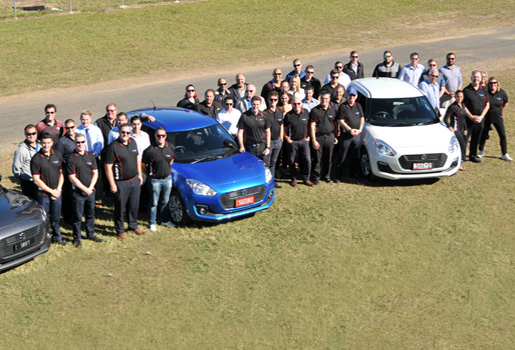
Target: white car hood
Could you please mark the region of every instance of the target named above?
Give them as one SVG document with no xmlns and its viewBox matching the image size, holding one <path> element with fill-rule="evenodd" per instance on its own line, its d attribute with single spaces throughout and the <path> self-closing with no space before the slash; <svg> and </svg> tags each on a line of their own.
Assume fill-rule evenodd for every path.
<svg viewBox="0 0 515 350">
<path fill-rule="evenodd" d="M 436 124 L 417 126 L 404 126 L 394 127 L 375 126 L 368 124 L 366 126 L 366 130 L 371 137 L 375 139 L 380 139 L 398 151 L 402 149 L 411 148 L 423 148 L 428 149 L 435 147 L 447 146 L 453 134 L 441 123 Z"/>
</svg>

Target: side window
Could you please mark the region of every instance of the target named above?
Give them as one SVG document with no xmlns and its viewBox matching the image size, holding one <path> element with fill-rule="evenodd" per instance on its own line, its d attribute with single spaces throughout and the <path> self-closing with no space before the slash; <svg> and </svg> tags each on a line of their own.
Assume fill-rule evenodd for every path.
<svg viewBox="0 0 515 350">
<path fill-rule="evenodd" d="M 368 100 L 361 92 L 358 91 L 358 95 L 357 102 L 358 103 L 362 106 L 365 117 L 365 118 L 368 122 L 369 117 L 368 108 L 369 110 L 368 102 L 367 104 Z"/>
</svg>

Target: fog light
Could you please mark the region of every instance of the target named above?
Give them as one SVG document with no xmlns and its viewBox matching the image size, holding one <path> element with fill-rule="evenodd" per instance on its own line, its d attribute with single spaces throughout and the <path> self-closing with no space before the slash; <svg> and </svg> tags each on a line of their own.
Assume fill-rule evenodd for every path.
<svg viewBox="0 0 515 350">
<path fill-rule="evenodd" d="M 207 215 L 209 212 L 209 207 L 205 205 L 201 205 L 197 204 L 196 206 L 197 210 L 198 211 L 200 215 Z"/>
</svg>

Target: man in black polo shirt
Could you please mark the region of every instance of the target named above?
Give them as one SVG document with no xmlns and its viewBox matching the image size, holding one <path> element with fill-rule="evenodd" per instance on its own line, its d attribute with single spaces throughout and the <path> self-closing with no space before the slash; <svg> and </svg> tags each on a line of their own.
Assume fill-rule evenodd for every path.
<svg viewBox="0 0 515 350">
<path fill-rule="evenodd" d="M 297 185 L 297 180 L 295 162 L 296 155 L 299 154 L 300 158 L 300 170 L 305 184 L 309 186 L 315 185 L 310 180 L 311 161 L 310 154 L 309 141 L 310 139 L 308 131 L 309 113 L 302 108 L 302 102 L 300 98 L 297 97 L 293 99 L 292 110 L 285 115 L 283 124 L 284 128 L 284 138 L 286 142 L 290 170 L 290 174 L 292 178 L 291 186 L 296 187 Z"/>
<path fill-rule="evenodd" d="M 103 240 L 94 235 L 95 205 L 95 186 L 98 179 L 98 171 L 95 155 L 85 151 L 86 145 L 86 136 L 82 134 L 75 134 L 76 151 L 68 157 L 66 166 L 69 179 L 72 185 L 73 235 L 74 238 L 73 243 L 75 247 L 81 247 L 81 226 L 83 214 L 85 213 L 85 229 L 88 239 L 97 242 L 102 242 Z"/>
<path fill-rule="evenodd" d="M 36 125 L 40 142 L 42 139 L 42 135 L 46 134 L 50 134 L 52 138 L 54 146 L 56 145 L 59 139 L 64 133 L 64 126 L 62 122 L 56 118 L 56 106 L 52 104 L 45 105 L 45 113 L 46 117 Z"/>
<path fill-rule="evenodd" d="M 330 101 L 330 93 L 324 90 L 320 97 L 320 104 L 312 109 L 310 113 L 310 131 L 312 146 L 312 157 L 311 180 L 316 186 L 321 178 L 329 183 L 332 182 L 330 175 L 334 146 L 337 142 L 336 135 L 337 129 L 334 124 L 336 116 L 336 111 L 333 107 Z"/>
<path fill-rule="evenodd" d="M 469 160 L 476 163 L 482 163 L 481 159 L 477 157 L 479 141 L 482 132 L 484 118 L 489 109 L 490 103 L 485 89 L 481 85 L 482 76 L 480 71 L 473 71 L 471 77 L 472 83 L 463 89 L 464 97 L 464 104 L 472 115 L 472 117 L 467 118 L 467 127 L 468 131 L 467 138 L 470 137 L 469 156 Z"/>
<path fill-rule="evenodd" d="M 208 89 L 205 93 L 205 100 L 200 103 L 196 106 L 196 111 L 200 112 L 216 120 L 216 116 L 220 113 L 223 108 L 221 104 L 215 101 L 215 93 L 213 89 Z"/>
<path fill-rule="evenodd" d="M 150 211 L 150 220 L 149 218 L 150 231 L 154 232 L 158 229 L 156 227 L 157 221 L 158 208 L 162 225 L 170 227 L 175 226 L 169 221 L 167 208 L 172 186 L 171 168 L 174 158 L 174 145 L 169 145 L 166 140 L 167 136 L 165 128 L 160 127 L 155 130 L 155 145 L 151 145 L 144 151 L 142 161 L 143 170 L 149 175 L 152 192 L 152 201 Z"/>
<path fill-rule="evenodd" d="M 314 77 L 314 67 L 311 65 L 307 65 L 305 71 L 305 75 L 301 80 L 301 88 L 305 89 L 308 85 L 312 86 L 314 90 L 313 97 L 318 100 L 322 86 L 320 80 Z"/>
<path fill-rule="evenodd" d="M 280 154 L 283 142 L 284 132 L 283 125 L 283 111 L 277 107 L 278 103 L 279 95 L 277 91 L 271 91 L 268 95 L 268 103 L 269 107 L 264 113 L 266 117 L 270 124 L 271 141 L 270 142 L 270 155 L 268 158 L 269 162 L 267 164 L 275 180 L 275 170 L 277 161 Z M 275 188 L 279 188 L 283 187 L 276 182 L 274 184 Z"/>
<path fill-rule="evenodd" d="M 247 151 L 261 159 L 267 164 L 268 162 L 268 156 L 270 153 L 270 143 L 271 139 L 270 124 L 264 114 L 260 111 L 261 105 L 261 98 L 257 96 L 254 96 L 251 101 L 251 109 L 243 113 L 238 123 L 238 141 L 241 152 Z"/>
<path fill-rule="evenodd" d="M 362 143 L 362 137 L 361 133 L 364 126 L 364 116 L 362 108 L 360 104 L 356 103 L 357 97 L 357 92 L 355 88 L 351 87 L 347 90 L 348 100 L 340 106 L 338 111 L 337 120 L 342 131 L 340 138 L 341 147 L 338 162 L 336 166 L 336 179 L 337 181 L 341 180 L 342 172 L 342 167 L 348 152 L 351 151 L 350 173 L 353 177 L 357 176 L 358 168 L 358 151 Z"/>
<path fill-rule="evenodd" d="M 125 232 L 123 216 L 127 206 L 129 230 L 138 235 L 145 235 L 138 227 L 137 216 L 141 189 L 140 187 L 143 183 L 141 163 L 138 153 L 136 142 L 130 138 L 131 128 L 130 124 L 124 124 L 119 127 L 120 132 L 120 136 L 108 146 L 105 156 L 105 169 L 107 178 L 110 185 L 110 192 L 116 195 L 115 208 L 115 227 L 119 240 L 125 240 Z"/>
<path fill-rule="evenodd" d="M 52 135 L 45 133 L 41 138 L 41 144 L 42 148 L 31 158 L 31 170 L 35 185 L 38 187 L 37 201 L 43 207 L 45 211 L 50 217 L 50 222 L 53 233 L 53 242 L 62 245 L 66 245 L 62 238 L 60 231 L 61 196 L 64 179 L 62 172 L 62 157 L 60 153 L 52 149 L 53 145 Z"/>
</svg>

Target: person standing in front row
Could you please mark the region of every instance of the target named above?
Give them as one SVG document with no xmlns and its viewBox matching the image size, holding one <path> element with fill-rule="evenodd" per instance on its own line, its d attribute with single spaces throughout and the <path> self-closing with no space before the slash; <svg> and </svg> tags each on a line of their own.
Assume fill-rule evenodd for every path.
<svg viewBox="0 0 515 350">
<path fill-rule="evenodd" d="M 254 96 L 251 101 L 251 109 L 243 113 L 238 123 L 238 141 L 240 152 L 249 152 L 262 160 L 268 165 L 268 157 L 270 153 L 271 134 L 270 131 L 270 122 L 260 109 L 261 107 L 261 97 Z"/>
<path fill-rule="evenodd" d="M 163 226 L 172 227 L 175 225 L 169 220 L 168 213 L 168 203 L 172 187 L 171 167 L 174 159 L 174 146 L 167 143 L 167 134 L 165 128 L 160 127 L 155 130 L 155 145 L 151 145 L 144 151 L 142 159 L 142 168 L 149 177 L 152 191 L 152 200 L 150 210 L 150 216 L 149 223 L 150 231 L 154 232 L 157 231 L 157 213 L 159 212 L 160 219 Z"/>
<path fill-rule="evenodd" d="M 131 126 L 126 123 L 119 126 L 120 136 L 109 145 L 106 151 L 105 160 L 105 170 L 108 181 L 110 185 L 110 192 L 116 195 L 115 208 L 115 218 L 114 216 L 115 228 L 119 240 L 125 240 L 124 214 L 127 208 L 129 230 L 133 231 L 136 235 L 145 235 L 138 227 L 137 217 L 139 206 L 139 201 L 141 189 L 140 187 L 143 183 L 141 164 L 139 160 L 136 142 L 130 137 L 131 133 Z"/>
<path fill-rule="evenodd" d="M 82 247 L 81 240 L 81 226 L 83 214 L 85 214 L 85 229 L 88 239 L 99 243 L 104 241 L 94 235 L 95 207 L 95 186 L 98 179 L 98 174 L 97 163 L 95 155 L 86 151 L 87 140 L 85 135 L 76 133 L 75 136 L 76 149 L 68 158 L 66 165 L 68 177 L 72 185 L 72 205 L 73 217 L 72 221 L 73 233 L 73 245 L 78 248 Z"/>
<path fill-rule="evenodd" d="M 29 124 L 24 129 L 26 139 L 20 143 L 14 155 L 12 167 L 12 171 L 15 177 L 19 179 L 23 194 L 33 199 L 37 198 L 38 187 L 34 183 L 30 167 L 32 157 L 39 151 L 41 147 L 37 140 L 37 132 L 36 128 L 33 124 Z"/>
<path fill-rule="evenodd" d="M 61 200 L 61 196 L 64 179 L 62 171 L 62 157 L 60 153 L 52 149 L 53 145 L 53 138 L 51 134 L 45 133 L 41 137 L 41 149 L 32 157 L 31 164 L 31 170 L 35 185 L 38 187 L 37 201 L 43 208 L 50 218 L 50 222 L 53 233 L 53 237 L 52 242 L 65 246 L 66 242 L 63 241 L 60 230 Z"/>
</svg>

